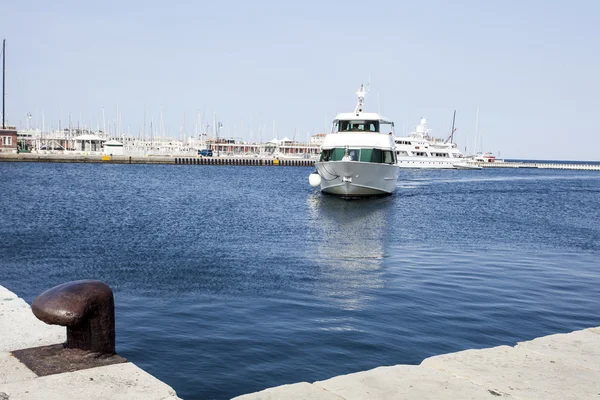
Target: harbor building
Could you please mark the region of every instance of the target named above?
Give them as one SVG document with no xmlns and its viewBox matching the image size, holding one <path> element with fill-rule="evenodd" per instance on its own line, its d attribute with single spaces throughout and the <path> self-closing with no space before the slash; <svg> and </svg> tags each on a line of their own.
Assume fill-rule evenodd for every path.
<svg viewBox="0 0 600 400">
<path fill-rule="evenodd" d="M 0 129 L 0 152 L 17 152 L 17 132 L 16 127 L 12 126 L 6 126 Z"/>
</svg>

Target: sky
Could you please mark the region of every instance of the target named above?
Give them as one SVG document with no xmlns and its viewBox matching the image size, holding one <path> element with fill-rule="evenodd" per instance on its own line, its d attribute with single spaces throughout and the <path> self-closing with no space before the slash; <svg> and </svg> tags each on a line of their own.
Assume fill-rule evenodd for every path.
<svg viewBox="0 0 600 400">
<path fill-rule="evenodd" d="M 312 1 L 124 1 L 0 1 L 0 38 L 6 38 L 6 122 L 21 127 L 65 128 L 68 124 L 104 128 L 136 135 L 165 132 L 171 136 L 194 135 L 198 119 L 213 134 L 213 114 L 223 125 L 219 136 L 266 141 L 284 136 L 305 141 L 312 134 L 327 131 L 335 114 L 354 110 L 359 84 L 370 84 L 364 111 L 378 112 L 395 121 L 397 134 L 412 131 L 422 116 L 426 118 L 434 136 L 445 137 L 451 132 L 453 110 L 457 111 L 455 139 L 462 151 L 490 151 L 503 158 L 600 161 L 600 130 L 597 117 L 600 106 L 600 2 L 594 0 L 562 2 L 553 0 L 491 1 Z M 480 145 L 476 146 L 476 124 Z"/>
</svg>

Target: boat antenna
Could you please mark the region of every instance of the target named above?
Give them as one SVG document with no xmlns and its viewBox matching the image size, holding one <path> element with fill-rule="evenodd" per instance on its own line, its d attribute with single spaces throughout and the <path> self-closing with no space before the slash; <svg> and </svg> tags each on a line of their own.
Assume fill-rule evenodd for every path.
<svg viewBox="0 0 600 400">
<path fill-rule="evenodd" d="M 365 89 L 363 84 L 362 83 L 359 89 L 356 93 L 358 101 L 355 110 L 355 112 L 357 116 L 363 111 L 364 101 L 366 93 Z"/>
<path fill-rule="evenodd" d="M 454 110 L 451 132 L 448 139 L 444 142 L 447 143 L 449 140 L 451 144 L 452 142 L 453 144 L 453 137 L 456 130 L 455 128 L 455 124 L 456 110 Z"/>
<path fill-rule="evenodd" d="M 2 58 L 3 62 L 2 73 L 2 128 L 6 130 L 5 119 L 5 45 L 6 39 L 3 39 Z"/>
<path fill-rule="evenodd" d="M 477 152 L 478 150 L 478 145 L 479 143 L 479 148 L 481 147 L 481 143 L 479 142 L 478 144 L 479 138 L 478 128 L 479 110 L 479 106 L 477 106 L 476 116 L 475 131 L 475 140 L 474 151 Z"/>
</svg>

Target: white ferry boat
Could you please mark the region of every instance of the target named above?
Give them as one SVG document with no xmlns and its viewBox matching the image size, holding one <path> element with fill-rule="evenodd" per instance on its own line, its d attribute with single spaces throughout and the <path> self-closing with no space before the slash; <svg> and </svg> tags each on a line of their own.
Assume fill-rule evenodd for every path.
<svg viewBox="0 0 600 400">
<path fill-rule="evenodd" d="M 331 132 L 324 137 L 321 149 L 320 160 L 315 163 L 316 170 L 309 178 L 310 184 L 314 187 L 320 186 L 322 192 L 345 197 L 367 197 L 389 195 L 395 190 L 399 171 L 394 151 L 394 123 L 376 113 L 369 113 L 363 112 L 364 100 L 366 93 L 362 85 L 357 93 L 358 102 L 354 112 L 338 114 L 334 120 Z"/>
<path fill-rule="evenodd" d="M 460 168 L 465 169 L 478 169 L 476 165 L 468 162 L 458 148 L 457 144 L 452 142 L 451 137 L 446 140 L 437 138 L 431 136 L 431 129 L 427 129 L 427 121 L 423 117 L 414 132 L 405 137 L 395 137 L 397 165 L 402 168 L 452 169 Z"/>
</svg>

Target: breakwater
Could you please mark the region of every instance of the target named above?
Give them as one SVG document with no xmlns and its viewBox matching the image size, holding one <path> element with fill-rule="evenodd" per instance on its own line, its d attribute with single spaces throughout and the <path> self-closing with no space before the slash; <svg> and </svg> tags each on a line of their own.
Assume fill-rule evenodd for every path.
<svg viewBox="0 0 600 400">
<path fill-rule="evenodd" d="M 190 165 L 234 165 L 257 166 L 313 166 L 315 162 L 314 160 L 298 159 L 269 159 L 247 158 L 175 158 L 175 164 Z"/>
<path fill-rule="evenodd" d="M 190 156 L 179 157 L 161 156 L 133 156 L 121 155 L 117 156 L 99 155 L 74 154 L 64 153 L 59 154 L 5 153 L 0 153 L 0 162 L 43 162 L 66 163 L 94 163 L 117 164 L 166 164 L 189 165 L 224 165 L 255 166 L 313 166 L 315 161 L 310 159 L 274 158 L 263 158 L 255 157 L 251 158 L 237 157 L 212 157 Z"/>
</svg>

